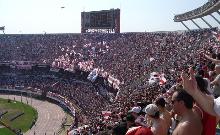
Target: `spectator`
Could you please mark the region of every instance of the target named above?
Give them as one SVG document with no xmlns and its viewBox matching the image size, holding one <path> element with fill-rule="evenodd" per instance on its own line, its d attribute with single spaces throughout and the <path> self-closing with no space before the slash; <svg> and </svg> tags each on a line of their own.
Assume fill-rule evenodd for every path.
<svg viewBox="0 0 220 135">
<path fill-rule="evenodd" d="M 214 85 L 213 90 L 215 91 L 213 93 L 215 97 L 219 97 L 220 95 L 220 65 L 216 65 L 215 68 L 215 72 L 217 76 L 215 78 L 211 83 L 211 85 Z"/>
<path fill-rule="evenodd" d="M 207 113 L 202 109 L 201 108 L 197 103 L 196 103 L 193 108 L 195 111 L 199 116 L 202 122 L 203 128 L 202 135 L 215 135 L 216 133 L 216 124 L 217 122 L 216 117 L 211 115 Z M 208 96 L 211 96 L 210 98 L 215 98 L 212 96 L 210 95 L 208 90 L 207 89 L 207 85 L 206 87 L 205 80 L 200 76 L 196 76 L 195 79 L 196 77 L 197 86 L 198 84 L 198 89 Z"/>
<path fill-rule="evenodd" d="M 190 75 L 189 77 L 185 74 L 187 73 L 182 73 L 183 85 L 184 89 L 191 95 L 192 95 L 196 102 L 200 105 L 203 110 L 211 115 L 216 116 L 218 119 L 220 116 L 220 98 L 215 99 L 211 98 L 203 93 L 198 89 L 197 83 L 194 75 L 193 70 L 191 67 L 189 70 Z"/>
<path fill-rule="evenodd" d="M 179 123 L 173 132 L 173 135 L 185 135 L 190 134 L 201 135 L 202 133 L 202 124 L 199 118 L 192 110 L 193 106 L 193 102 L 194 102 L 192 97 L 183 90 L 179 90 L 175 92 L 174 93 L 172 97 L 172 101 L 174 113 L 175 113 L 180 116 L 181 116 L 181 119 Z"/>
<path fill-rule="evenodd" d="M 167 135 L 168 131 L 167 126 L 165 120 L 160 118 L 160 113 L 158 107 L 154 104 L 150 104 L 146 106 L 145 111 L 146 115 L 146 119 L 149 121 L 151 121 L 151 125 L 149 125 L 154 135 Z"/>
<path fill-rule="evenodd" d="M 171 116 L 169 112 L 165 107 L 166 102 L 165 102 L 164 98 L 160 97 L 161 98 L 157 98 L 155 102 L 155 103 L 159 109 L 160 113 L 160 117 L 165 121 L 167 133 L 168 133 L 169 129 L 171 125 Z"/>
<path fill-rule="evenodd" d="M 115 125 L 112 130 L 112 135 L 125 135 L 127 131 L 127 127 L 126 123 L 122 123 Z"/>
<path fill-rule="evenodd" d="M 146 126 L 146 123 L 145 125 L 144 120 L 145 118 L 141 115 L 142 109 L 140 106 L 135 106 L 137 107 L 133 107 L 133 108 L 127 112 L 131 113 L 131 116 L 132 114 L 135 118 L 135 122 L 136 126 Z"/>
</svg>

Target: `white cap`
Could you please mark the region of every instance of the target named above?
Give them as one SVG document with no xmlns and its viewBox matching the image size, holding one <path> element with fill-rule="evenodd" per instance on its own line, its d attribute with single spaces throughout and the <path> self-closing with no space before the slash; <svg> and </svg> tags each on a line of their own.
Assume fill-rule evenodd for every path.
<svg viewBox="0 0 220 135">
<path fill-rule="evenodd" d="M 136 106 L 138 107 L 134 107 L 130 110 L 127 112 L 131 112 L 140 113 L 142 109 L 141 108 L 140 106 Z"/>
<path fill-rule="evenodd" d="M 146 106 L 144 110 L 145 110 L 145 113 L 149 115 L 154 116 L 156 113 L 157 112 L 159 111 L 158 107 L 154 104 L 150 104 Z"/>
</svg>

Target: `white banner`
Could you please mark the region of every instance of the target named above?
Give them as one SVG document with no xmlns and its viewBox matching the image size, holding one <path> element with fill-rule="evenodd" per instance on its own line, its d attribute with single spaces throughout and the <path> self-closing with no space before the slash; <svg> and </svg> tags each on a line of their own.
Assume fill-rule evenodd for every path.
<svg viewBox="0 0 220 135">
<path fill-rule="evenodd" d="M 98 76 L 98 69 L 96 68 L 92 70 L 88 76 L 87 79 L 93 82 L 95 81 Z"/>
</svg>

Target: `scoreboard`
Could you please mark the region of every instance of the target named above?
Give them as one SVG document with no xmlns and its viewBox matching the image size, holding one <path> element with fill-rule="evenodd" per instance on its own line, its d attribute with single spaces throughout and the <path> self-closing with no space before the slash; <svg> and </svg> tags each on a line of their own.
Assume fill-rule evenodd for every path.
<svg viewBox="0 0 220 135">
<path fill-rule="evenodd" d="M 120 9 L 112 9 L 108 10 L 97 11 L 85 12 L 81 12 L 81 26 L 83 30 L 92 29 L 115 29 L 118 25 L 119 27 L 118 22 L 120 23 Z"/>
</svg>

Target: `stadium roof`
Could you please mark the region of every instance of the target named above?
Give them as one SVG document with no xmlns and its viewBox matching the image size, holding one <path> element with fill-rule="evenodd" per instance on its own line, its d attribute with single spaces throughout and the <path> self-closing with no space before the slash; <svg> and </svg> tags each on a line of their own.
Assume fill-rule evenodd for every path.
<svg viewBox="0 0 220 135">
<path fill-rule="evenodd" d="M 193 10 L 187 12 L 182 14 L 176 15 L 174 17 L 174 21 L 177 22 L 185 21 L 198 18 L 205 16 L 217 11 L 217 13 L 220 8 L 220 0 L 210 0 L 210 1 L 206 3 L 202 6 Z"/>
</svg>

